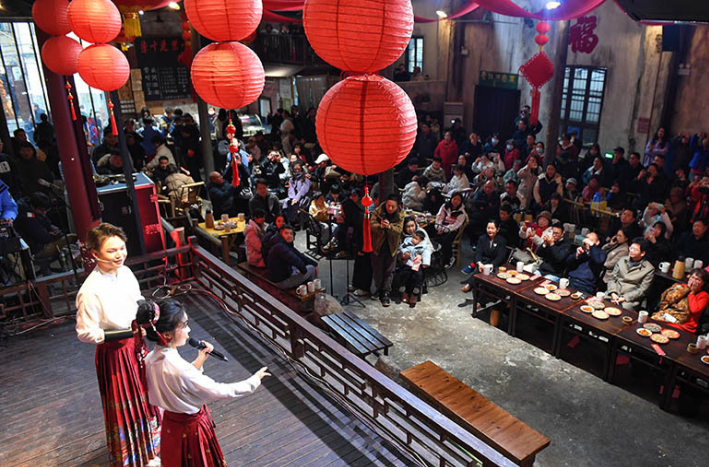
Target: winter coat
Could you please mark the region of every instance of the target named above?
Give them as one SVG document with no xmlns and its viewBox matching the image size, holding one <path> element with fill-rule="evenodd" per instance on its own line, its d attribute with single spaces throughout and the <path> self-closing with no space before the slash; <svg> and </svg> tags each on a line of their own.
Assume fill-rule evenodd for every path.
<svg viewBox="0 0 709 467">
<path fill-rule="evenodd" d="M 602 278 L 605 283 L 608 283 L 611 279 L 611 274 L 617 262 L 623 257 L 629 256 L 629 244 L 627 242 L 622 244 L 616 244 L 606 243 L 602 248 L 606 253 L 606 259 L 604 263 L 604 270 L 602 274 Z"/>
<path fill-rule="evenodd" d="M 437 214 L 435 222 L 437 230 L 439 228 L 443 229 L 443 234 L 451 232 L 458 231 L 462 226 L 467 218 L 464 208 L 462 205 L 457 209 L 455 210 L 446 203 L 442 205 Z"/>
<path fill-rule="evenodd" d="M 612 292 L 625 299 L 623 304 L 625 308 L 635 309 L 639 307 L 645 295 L 649 289 L 652 283 L 655 269 L 650 262 L 644 259 L 637 263 L 631 266 L 630 261 L 630 257 L 627 256 L 620 259 L 616 264 L 611 274 L 611 279 L 608 283 L 606 298 L 610 299 Z"/>
<path fill-rule="evenodd" d="M 556 242 L 552 245 L 548 245 L 542 244 L 536 251 L 537 255 L 544 260 L 539 269 L 543 274 L 551 274 L 557 276 L 561 276 L 564 272 L 566 268 L 566 260 L 572 252 L 572 243 L 564 236 L 561 240 Z"/>
<path fill-rule="evenodd" d="M 416 245 L 413 244 L 413 236 L 405 238 L 399 248 L 399 253 L 402 255 L 409 253 L 410 257 L 404 261 L 404 265 L 408 267 L 413 267 L 413 262 L 416 256 L 422 256 L 421 264 L 430 267 L 432 250 L 430 243 L 425 241 L 422 241 Z"/>
<path fill-rule="evenodd" d="M 401 233 L 403 229 L 404 213 L 399 209 L 392 215 L 388 215 L 385 208 L 386 202 L 378 206 L 371 217 L 372 243 L 374 255 L 379 255 L 386 240 L 388 242 L 389 250 L 392 257 L 396 255 L 401 241 Z M 390 223 L 390 228 L 386 229 L 381 228 L 381 221 L 387 218 Z"/>
<path fill-rule="evenodd" d="M 425 189 L 421 187 L 417 181 L 413 181 L 407 184 L 402 195 L 402 201 L 405 208 L 420 211 L 423 207 L 423 201 L 426 197 L 426 193 Z"/>
<path fill-rule="evenodd" d="M 292 274 L 294 269 L 296 269 L 303 274 L 307 273 L 306 265 L 317 266 L 317 262 L 297 250 L 292 243 L 287 243 L 281 235 L 277 233 L 269 251 L 267 262 L 270 280 L 276 283 L 281 282 L 289 278 Z"/>
<path fill-rule="evenodd" d="M 434 157 L 440 157 L 442 161 L 442 167 L 445 172 L 447 177 L 450 178 L 452 165 L 456 162 L 458 155 L 458 148 L 456 142 L 453 140 L 450 141 L 442 140 L 438 144 L 434 152 Z"/>
<path fill-rule="evenodd" d="M 492 240 L 492 243 L 488 235 L 482 235 L 478 238 L 475 257 L 475 263 L 492 264 L 496 268 L 503 264 L 509 255 L 505 239 L 501 235 L 496 235 Z"/>
<path fill-rule="evenodd" d="M 262 241 L 265 234 L 264 228 L 258 224 L 252 219 L 247 224 L 244 230 L 247 261 L 252 266 L 262 268 L 266 266 L 261 252 L 262 246 Z"/>
<path fill-rule="evenodd" d="M 435 182 L 446 183 L 447 179 L 446 174 L 443 168 L 436 169 L 432 166 L 434 165 L 430 165 L 424 170 L 423 175 L 431 182 Z"/>
<path fill-rule="evenodd" d="M 525 204 L 523 207 L 525 208 L 529 205 L 540 170 L 538 166 L 536 170 L 532 170 L 527 164 L 517 172 L 520 182 L 518 189 L 518 192 Z"/>
<path fill-rule="evenodd" d="M 590 246 L 589 251 L 582 254 L 577 257 L 573 250 L 567 258 L 568 276 L 574 284 L 574 287 L 590 292 L 596 292 L 598 281 L 602 271 L 607 255 L 600 246 Z"/>
</svg>

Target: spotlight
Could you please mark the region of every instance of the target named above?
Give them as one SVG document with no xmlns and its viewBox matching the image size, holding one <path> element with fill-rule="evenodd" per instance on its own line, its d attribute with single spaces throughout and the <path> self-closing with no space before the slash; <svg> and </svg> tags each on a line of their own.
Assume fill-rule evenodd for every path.
<svg viewBox="0 0 709 467">
<path fill-rule="evenodd" d="M 144 12 L 143 10 L 139 10 L 138 13 L 138 14 L 142 16 L 143 14 L 144 16 Z"/>
<path fill-rule="evenodd" d="M 179 10 L 180 8 L 180 7 L 177 2 L 173 2 L 175 1 L 171 2 L 170 2 L 168 6 L 172 9 L 175 10 Z"/>
<path fill-rule="evenodd" d="M 447 13 L 441 10 L 437 10 L 436 13 L 437 14 L 439 18 L 443 19 L 447 17 L 448 16 Z"/>
<path fill-rule="evenodd" d="M 558 8 L 561 4 L 561 2 L 559 1 L 548 1 L 546 4 L 546 9 L 551 10 Z"/>
</svg>

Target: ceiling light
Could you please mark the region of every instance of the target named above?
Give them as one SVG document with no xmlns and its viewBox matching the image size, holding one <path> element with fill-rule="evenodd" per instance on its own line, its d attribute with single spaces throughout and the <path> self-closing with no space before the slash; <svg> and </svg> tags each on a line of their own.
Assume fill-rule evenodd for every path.
<svg viewBox="0 0 709 467">
<path fill-rule="evenodd" d="M 439 18 L 443 19 L 447 17 L 448 16 L 447 13 L 441 10 L 437 10 L 436 13 L 437 14 Z"/>
<path fill-rule="evenodd" d="M 177 2 L 171 1 L 168 6 L 172 9 L 175 10 L 179 10 L 180 8 L 180 7 Z"/>
<path fill-rule="evenodd" d="M 143 10 L 139 10 L 138 13 L 138 14 L 142 16 L 143 14 L 144 16 L 144 12 Z"/>
<path fill-rule="evenodd" d="M 548 10 L 552 10 L 558 8 L 561 4 L 561 2 L 559 1 L 548 1 L 546 4 L 546 9 Z"/>
</svg>

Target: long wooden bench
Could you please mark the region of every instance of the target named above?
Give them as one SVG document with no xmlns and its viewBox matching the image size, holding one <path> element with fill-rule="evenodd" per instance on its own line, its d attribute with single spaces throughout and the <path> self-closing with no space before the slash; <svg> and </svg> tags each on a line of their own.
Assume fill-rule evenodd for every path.
<svg viewBox="0 0 709 467">
<path fill-rule="evenodd" d="M 550 440 L 501 408 L 432 362 L 427 361 L 400 372 L 402 378 L 406 381 L 429 402 L 441 412 L 454 420 L 520 466 L 532 466 L 537 453 L 549 445 Z"/>
<path fill-rule="evenodd" d="M 247 261 L 238 264 L 238 270 L 244 274 L 247 278 L 284 304 L 295 311 L 304 316 L 312 314 L 313 308 L 313 302 L 317 292 L 322 292 L 322 290 L 307 294 L 301 297 L 296 292 L 295 288 L 291 289 L 280 289 L 268 277 L 268 272 L 267 268 L 259 268 L 249 265 Z"/>
<path fill-rule="evenodd" d="M 321 321 L 335 334 L 336 339 L 350 348 L 353 352 L 362 357 L 383 350 L 385 355 L 388 355 L 388 348 L 394 344 L 349 310 L 345 310 L 341 313 L 337 313 L 321 317 Z"/>
</svg>

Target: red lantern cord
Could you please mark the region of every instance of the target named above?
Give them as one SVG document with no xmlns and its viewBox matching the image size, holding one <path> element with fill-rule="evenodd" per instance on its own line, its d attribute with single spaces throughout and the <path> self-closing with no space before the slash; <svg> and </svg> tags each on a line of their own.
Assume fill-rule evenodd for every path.
<svg viewBox="0 0 709 467">
<path fill-rule="evenodd" d="M 235 139 L 232 138 L 229 147 L 229 151 L 231 155 L 232 173 L 232 186 L 237 187 L 240 185 L 239 170 L 237 158 L 241 157 L 239 153 L 239 148 L 238 144 Z M 233 125 L 229 124 L 233 129 Z M 228 126 L 227 131 L 228 133 Z"/>
<path fill-rule="evenodd" d="M 365 253 L 369 253 L 373 252 L 371 231 L 370 216 L 370 212 L 369 208 L 373 202 L 372 198 L 369 196 L 369 192 L 368 187 L 365 187 L 365 194 L 362 200 L 362 204 L 365 209 L 365 213 L 363 221 L 363 244 L 362 251 Z"/>
<path fill-rule="evenodd" d="M 65 89 L 66 87 L 68 93 L 67 98 L 68 99 L 71 111 L 72 120 L 75 121 L 77 120 L 74 104 L 73 102 L 74 98 L 71 92 L 71 88 L 72 88 L 71 84 L 67 81 L 66 82 Z"/>
<path fill-rule="evenodd" d="M 117 127 L 116 123 L 113 108 L 114 110 L 114 105 L 110 99 L 109 97 L 108 105 L 110 112 L 110 119 L 112 127 L 112 134 L 114 135 L 118 135 Z"/>
</svg>

